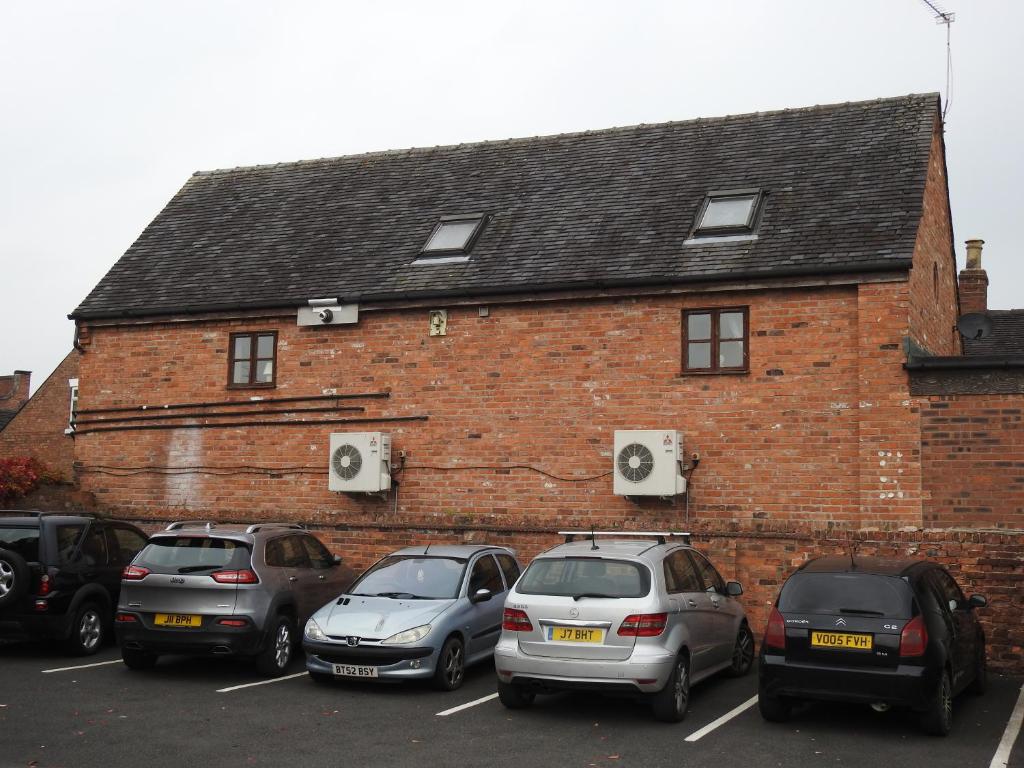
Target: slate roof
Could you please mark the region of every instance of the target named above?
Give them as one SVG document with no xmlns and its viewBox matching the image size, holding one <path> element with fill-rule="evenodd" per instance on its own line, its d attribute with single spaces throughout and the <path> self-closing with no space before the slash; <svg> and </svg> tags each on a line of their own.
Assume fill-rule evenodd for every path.
<svg viewBox="0 0 1024 768">
<path fill-rule="evenodd" d="M 964 354 L 968 356 L 1024 356 L 1024 308 L 1014 310 L 990 310 L 986 313 L 992 322 L 992 333 L 979 340 L 964 339 Z"/>
<path fill-rule="evenodd" d="M 0 431 L 2 431 L 11 420 L 17 415 L 18 411 L 16 410 L 0 410 Z"/>
<path fill-rule="evenodd" d="M 380 153 L 198 173 L 192 177 L 71 315 L 83 318 L 306 304 L 307 299 L 338 296 L 349 302 L 641 284 L 673 284 L 699 281 L 909 267 L 920 215 L 938 95 L 924 94 L 881 100 L 542 137 Z M 761 187 L 768 195 L 755 241 L 684 245 L 704 196 L 710 190 Z M 440 216 L 485 212 L 490 217 L 466 264 L 411 265 Z"/>
</svg>

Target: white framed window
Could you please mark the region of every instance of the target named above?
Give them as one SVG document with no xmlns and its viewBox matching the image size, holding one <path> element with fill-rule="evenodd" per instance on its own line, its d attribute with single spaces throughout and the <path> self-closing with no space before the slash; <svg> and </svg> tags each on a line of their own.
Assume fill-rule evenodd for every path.
<svg viewBox="0 0 1024 768">
<path fill-rule="evenodd" d="M 68 426 L 65 430 L 65 434 L 72 434 L 75 432 L 76 412 L 78 403 L 79 391 L 79 382 L 78 378 L 68 379 L 70 394 L 70 398 Z"/>
</svg>

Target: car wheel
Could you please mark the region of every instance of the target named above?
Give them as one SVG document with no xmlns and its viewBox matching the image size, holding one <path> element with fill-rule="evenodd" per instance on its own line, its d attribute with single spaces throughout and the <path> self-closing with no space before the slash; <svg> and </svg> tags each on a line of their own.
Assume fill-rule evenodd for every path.
<svg viewBox="0 0 1024 768">
<path fill-rule="evenodd" d="M 688 662 L 684 656 L 679 656 L 668 681 L 662 690 L 653 694 L 651 702 L 654 715 L 657 720 L 664 722 L 678 723 L 685 718 L 688 709 L 689 697 L 689 685 Z"/>
<path fill-rule="evenodd" d="M 122 660 L 126 667 L 133 670 L 144 670 L 154 668 L 158 659 L 158 655 L 135 649 L 130 649 L 122 648 Z"/>
<path fill-rule="evenodd" d="M 15 552 L 0 548 L 0 607 L 16 603 L 28 592 L 31 572 L 25 559 Z"/>
<path fill-rule="evenodd" d="M 744 623 L 740 628 L 734 648 L 731 665 L 728 671 L 731 677 L 740 677 L 746 675 L 751 668 L 754 656 L 754 638 L 748 625 Z"/>
<path fill-rule="evenodd" d="M 984 644 L 982 644 L 978 653 L 975 666 L 975 675 L 969 689 L 973 695 L 983 695 L 987 689 L 987 657 Z"/>
<path fill-rule="evenodd" d="M 533 703 L 535 699 L 535 694 L 524 690 L 521 686 L 517 686 L 512 684 L 503 682 L 499 680 L 497 685 L 499 701 L 508 709 L 522 709 L 530 707 Z"/>
<path fill-rule="evenodd" d="M 84 603 L 75 613 L 67 643 L 67 651 L 74 655 L 92 655 L 99 651 L 106 637 L 106 629 L 102 614 L 98 606 L 93 603 Z"/>
<path fill-rule="evenodd" d="M 769 722 L 783 722 L 789 719 L 792 712 L 792 703 L 787 700 L 767 695 L 762 690 L 758 696 L 758 708 L 763 719 Z"/>
<path fill-rule="evenodd" d="M 259 672 L 264 676 L 275 677 L 282 675 L 287 669 L 291 660 L 294 647 L 294 632 L 290 619 L 286 616 L 278 616 L 272 625 L 272 629 L 265 647 L 256 657 L 256 665 Z"/>
<path fill-rule="evenodd" d="M 434 686 L 440 690 L 451 691 L 460 687 L 464 679 L 465 663 L 464 646 L 460 638 L 454 636 L 449 638 L 444 644 L 439 655 L 433 679 Z"/>
<path fill-rule="evenodd" d="M 928 703 L 927 708 L 922 715 L 921 722 L 923 728 L 927 733 L 937 736 L 945 736 L 950 732 L 952 724 L 952 688 L 948 671 L 944 670 Z"/>
</svg>

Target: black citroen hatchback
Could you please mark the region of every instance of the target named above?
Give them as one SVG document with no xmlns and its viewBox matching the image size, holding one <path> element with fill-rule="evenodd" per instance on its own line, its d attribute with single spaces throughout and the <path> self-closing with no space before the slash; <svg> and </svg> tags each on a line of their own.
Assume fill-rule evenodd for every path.
<svg viewBox="0 0 1024 768">
<path fill-rule="evenodd" d="M 923 729 L 937 735 L 946 735 L 951 727 L 953 697 L 967 688 L 981 694 L 986 684 L 985 638 L 973 609 L 988 604 L 981 594 L 966 599 L 951 575 L 937 562 L 843 556 L 827 556 L 807 562 L 785 582 L 770 616 L 759 658 L 759 708 L 766 721 L 786 720 L 794 704 L 802 699 L 867 703 L 880 712 L 892 706 L 908 707 L 920 713 Z"/>
</svg>

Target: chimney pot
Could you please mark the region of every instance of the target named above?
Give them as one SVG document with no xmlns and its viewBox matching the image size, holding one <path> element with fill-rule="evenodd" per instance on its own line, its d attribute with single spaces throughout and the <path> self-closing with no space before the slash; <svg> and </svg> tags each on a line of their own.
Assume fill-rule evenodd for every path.
<svg viewBox="0 0 1024 768">
<path fill-rule="evenodd" d="M 985 241 L 981 239 L 970 239 L 966 241 L 967 250 L 966 265 L 966 269 L 982 269 L 981 261 L 982 249 Z"/>
</svg>

